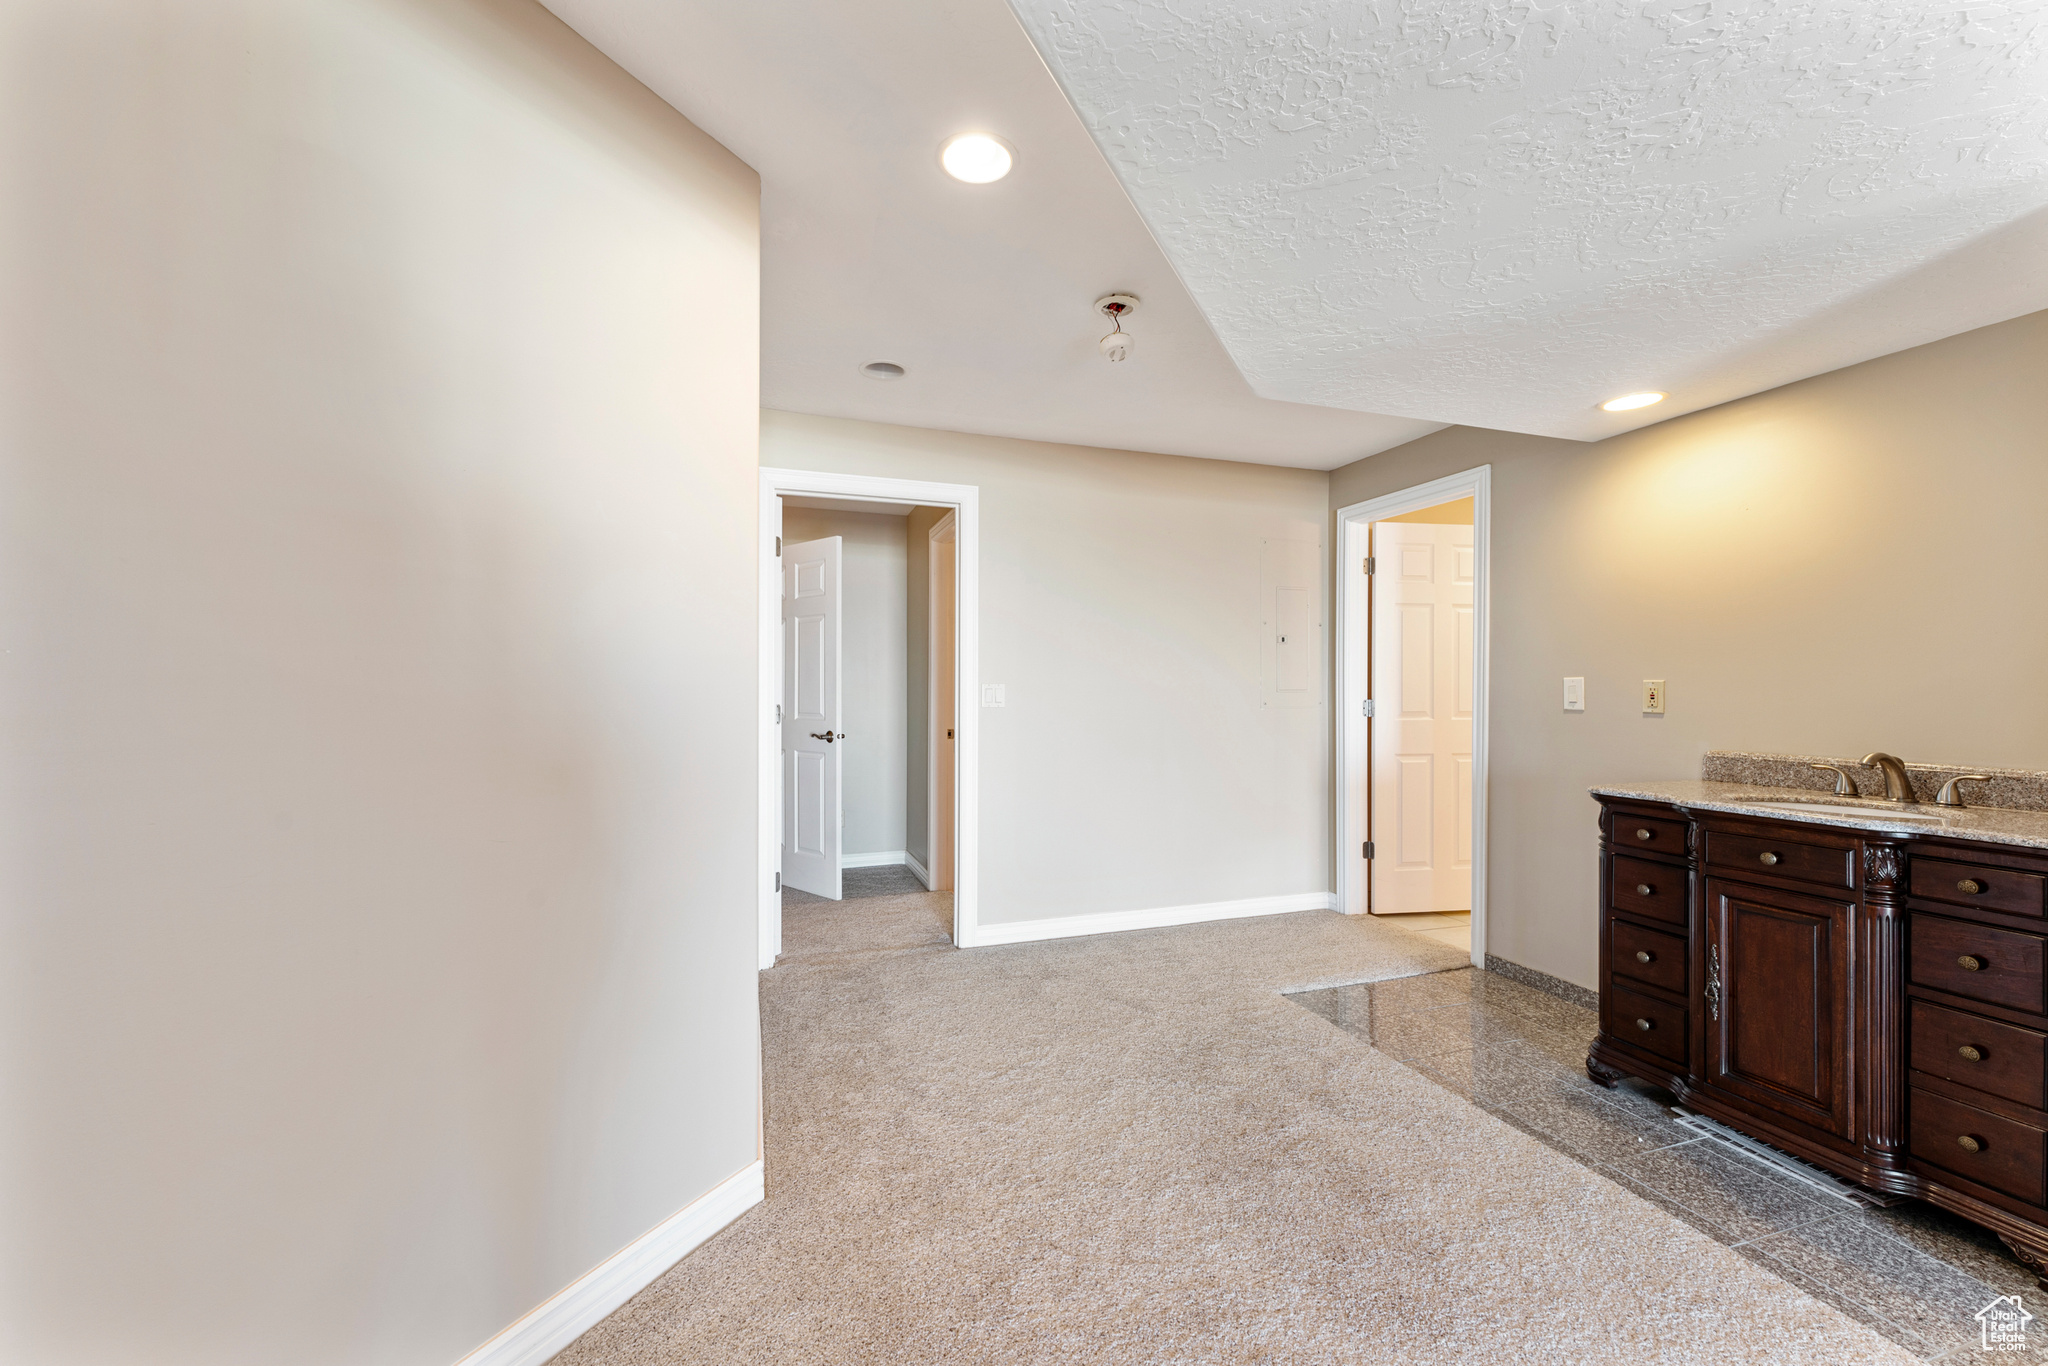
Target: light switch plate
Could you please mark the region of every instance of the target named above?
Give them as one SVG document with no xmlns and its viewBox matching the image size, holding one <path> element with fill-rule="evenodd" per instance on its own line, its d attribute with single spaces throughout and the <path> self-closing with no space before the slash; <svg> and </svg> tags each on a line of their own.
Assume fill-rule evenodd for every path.
<svg viewBox="0 0 2048 1366">
<path fill-rule="evenodd" d="M 981 705 L 985 708 L 999 708 L 1006 707 L 1006 685 L 998 684 L 983 684 L 981 688 Z"/>
<path fill-rule="evenodd" d="M 1643 680 L 1643 715 L 1660 715 L 1665 713 L 1666 693 L 1664 680 Z"/>
<path fill-rule="evenodd" d="M 1583 677 L 1568 677 L 1563 680 L 1564 690 L 1564 710 L 1571 712 L 1583 712 L 1585 708 L 1585 681 Z"/>
</svg>

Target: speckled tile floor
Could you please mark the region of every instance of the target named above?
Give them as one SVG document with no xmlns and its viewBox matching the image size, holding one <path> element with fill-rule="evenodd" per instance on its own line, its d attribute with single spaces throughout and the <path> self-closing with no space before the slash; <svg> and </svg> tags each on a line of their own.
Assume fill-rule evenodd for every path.
<svg viewBox="0 0 2048 1366">
<path fill-rule="evenodd" d="M 1395 916 L 1375 916 L 1378 922 L 1468 951 L 1471 947 L 1471 911 L 1421 913 Z"/>
<path fill-rule="evenodd" d="M 2048 1363 L 2048 1298 L 1991 1233 L 1918 1201 L 1880 1210 L 1835 1199 L 1675 1122 L 1670 1094 L 1633 1079 L 1606 1091 L 1587 1079 L 1582 1063 L 1597 1026 L 1594 1012 L 1494 974 L 1467 969 L 1289 994 L 1290 1000 L 1672 1213 L 1757 1264 L 1848 1314 L 1926 1360 L 1956 1363 L 1984 1360 Z M 2026 1351 L 1984 1351 L 1975 1314 L 1999 1297 L 2018 1294 L 2034 1316 Z"/>
</svg>

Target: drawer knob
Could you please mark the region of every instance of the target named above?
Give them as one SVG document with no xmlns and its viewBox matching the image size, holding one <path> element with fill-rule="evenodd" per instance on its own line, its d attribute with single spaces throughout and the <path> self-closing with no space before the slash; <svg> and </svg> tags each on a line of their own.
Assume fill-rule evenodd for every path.
<svg viewBox="0 0 2048 1366">
<path fill-rule="evenodd" d="M 1959 1055 L 1964 1059 L 1973 1062 L 1981 1061 L 1984 1056 L 1983 1052 L 1977 1047 L 1965 1044 L 1957 1050 Z"/>
<path fill-rule="evenodd" d="M 1639 950 L 1635 952 L 1635 957 L 1638 962 L 1646 964 L 1654 961 L 1654 955 L 1650 952 L 1646 950 Z"/>
<path fill-rule="evenodd" d="M 1985 965 L 1982 959 L 1976 956 L 1966 954 L 1959 957 L 1957 961 L 1959 966 L 1965 970 L 1974 972 L 1982 970 Z"/>
<path fill-rule="evenodd" d="M 1635 836 L 1638 840 L 1645 841 L 1649 840 L 1653 838 L 1653 832 L 1647 828 L 1638 828 L 1635 832 Z"/>
<path fill-rule="evenodd" d="M 1971 1153 L 1976 1153 L 1982 1151 L 1985 1145 L 1981 1139 L 1972 1135 L 1965 1134 L 1958 1137 L 1957 1141 L 1960 1147 Z"/>
<path fill-rule="evenodd" d="M 1635 889 L 1637 894 L 1643 896 L 1648 896 L 1653 894 L 1653 888 L 1650 884 L 1644 883 L 1637 883 Z"/>
<path fill-rule="evenodd" d="M 1651 1031 L 1654 1027 L 1652 1020 L 1644 1018 L 1638 1018 L 1635 1022 L 1639 1030 L 1646 1031 Z"/>
<path fill-rule="evenodd" d="M 1759 861 L 1767 866 L 1775 865 L 1780 861 L 1778 853 L 1766 851 L 1759 854 Z"/>
<path fill-rule="evenodd" d="M 1979 894 L 1985 891 L 1985 883 L 1973 878 L 1964 878 L 1957 883 L 1958 890 L 1966 894 Z"/>
</svg>

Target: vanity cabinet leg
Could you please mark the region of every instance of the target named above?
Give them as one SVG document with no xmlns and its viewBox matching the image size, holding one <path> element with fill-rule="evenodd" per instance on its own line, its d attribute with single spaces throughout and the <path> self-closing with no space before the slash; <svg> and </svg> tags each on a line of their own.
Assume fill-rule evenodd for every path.
<svg viewBox="0 0 2048 1366">
<path fill-rule="evenodd" d="M 1614 1088 L 1626 1074 L 1621 1071 L 1599 1061 L 1589 1053 L 1586 1064 L 1588 1078 L 1605 1088 Z"/>
<path fill-rule="evenodd" d="M 2001 1240 L 2018 1260 L 2035 1276 L 2038 1287 L 2048 1291 L 2048 1244 L 2037 1245 L 2015 1241 L 2012 1237 L 2001 1234 Z"/>
</svg>

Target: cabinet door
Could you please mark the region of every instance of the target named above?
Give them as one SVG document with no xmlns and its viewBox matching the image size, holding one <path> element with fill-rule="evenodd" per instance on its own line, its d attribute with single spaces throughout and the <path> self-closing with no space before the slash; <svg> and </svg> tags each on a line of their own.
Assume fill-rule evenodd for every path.
<svg viewBox="0 0 2048 1366">
<path fill-rule="evenodd" d="M 1706 885 L 1707 929 L 1706 977 L 1701 1012 L 1707 1084 L 1764 1114 L 1791 1119 L 1847 1138 L 1853 1125 L 1850 1037 L 1852 903 L 1710 877 Z"/>
</svg>

